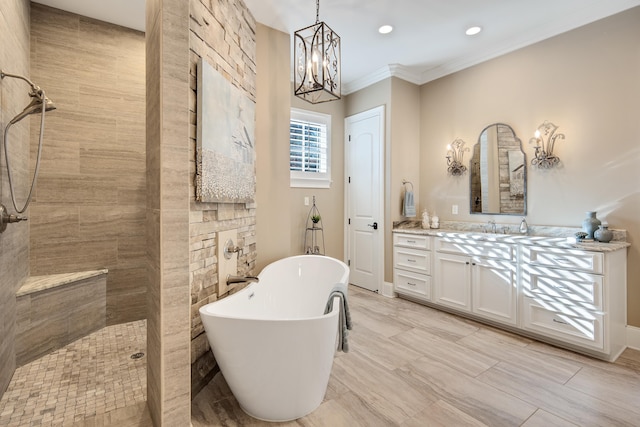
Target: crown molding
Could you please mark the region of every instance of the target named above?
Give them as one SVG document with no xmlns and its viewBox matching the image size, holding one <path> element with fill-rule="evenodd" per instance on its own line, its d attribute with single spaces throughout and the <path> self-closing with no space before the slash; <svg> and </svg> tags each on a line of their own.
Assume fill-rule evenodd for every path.
<svg viewBox="0 0 640 427">
<path fill-rule="evenodd" d="M 342 87 L 342 95 L 348 95 L 362 89 L 391 77 L 397 77 L 420 86 L 421 82 L 422 76 L 410 68 L 400 64 L 390 64 L 380 68 L 360 78 L 347 83 L 344 83 Z"/>
</svg>

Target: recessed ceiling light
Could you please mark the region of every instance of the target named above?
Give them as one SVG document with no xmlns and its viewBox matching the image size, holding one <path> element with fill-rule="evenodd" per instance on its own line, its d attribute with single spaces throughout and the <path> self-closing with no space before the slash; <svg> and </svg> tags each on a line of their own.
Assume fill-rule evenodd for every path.
<svg viewBox="0 0 640 427">
<path fill-rule="evenodd" d="M 467 29 L 465 33 L 470 36 L 475 35 L 481 32 L 482 30 L 483 29 L 479 26 L 472 26 Z"/>
<path fill-rule="evenodd" d="M 383 34 L 387 34 L 391 32 L 392 32 L 393 28 L 391 25 L 383 25 L 378 29 L 379 33 Z"/>
</svg>

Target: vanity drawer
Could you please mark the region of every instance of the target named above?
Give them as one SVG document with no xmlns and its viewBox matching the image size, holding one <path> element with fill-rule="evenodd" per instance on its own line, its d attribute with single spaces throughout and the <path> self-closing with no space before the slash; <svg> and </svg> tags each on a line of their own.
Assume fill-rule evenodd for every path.
<svg viewBox="0 0 640 427">
<path fill-rule="evenodd" d="M 603 314 L 580 310 L 574 306 L 557 303 L 550 303 L 525 296 L 523 311 L 523 328 L 554 338 L 571 343 L 600 350 L 604 350 L 603 329 Z"/>
<path fill-rule="evenodd" d="M 430 237 L 425 235 L 409 234 L 393 233 L 394 239 L 394 246 L 399 246 L 406 247 L 410 248 L 423 249 L 427 250 L 431 248 L 431 241 Z"/>
<path fill-rule="evenodd" d="M 577 249 L 524 246 L 523 251 L 524 262 L 533 265 L 540 265 L 559 268 L 584 271 L 597 274 L 603 274 L 603 266 L 604 254 L 600 252 L 590 252 Z"/>
<path fill-rule="evenodd" d="M 429 275 L 431 274 L 431 259 L 430 252 L 428 251 L 417 250 L 408 248 L 398 247 L 394 247 L 394 267 L 396 268 L 408 270 L 419 273 Z"/>
<path fill-rule="evenodd" d="M 431 290 L 432 286 L 431 281 L 431 277 L 426 275 L 412 273 L 406 271 L 395 269 L 394 272 L 394 286 L 397 293 L 403 293 L 416 296 L 422 299 L 431 300 Z"/>
<path fill-rule="evenodd" d="M 489 258 L 497 258 L 509 260 L 514 259 L 515 249 L 512 245 L 503 243 L 476 241 L 470 239 L 446 237 L 436 238 L 436 251 L 442 252 L 472 256 L 479 256 Z"/>
<path fill-rule="evenodd" d="M 524 265 L 523 270 L 523 289 L 526 296 L 539 297 L 546 299 L 559 299 L 592 310 L 603 311 L 603 276 L 582 272 L 531 265 Z"/>
</svg>

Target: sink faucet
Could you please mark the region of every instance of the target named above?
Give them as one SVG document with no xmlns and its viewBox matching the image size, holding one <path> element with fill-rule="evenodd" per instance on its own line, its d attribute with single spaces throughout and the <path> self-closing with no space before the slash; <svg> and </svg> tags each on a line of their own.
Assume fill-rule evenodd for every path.
<svg viewBox="0 0 640 427">
<path fill-rule="evenodd" d="M 226 280 L 227 284 L 228 285 L 236 283 L 253 282 L 259 282 L 259 278 L 256 276 L 238 276 L 228 275 Z"/>
<path fill-rule="evenodd" d="M 494 220 L 490 220 L 489 219 L 488 224 L 491 228 L 491 231 L 494 235 L 496 232 L 496 224 Z"/>
</svg>

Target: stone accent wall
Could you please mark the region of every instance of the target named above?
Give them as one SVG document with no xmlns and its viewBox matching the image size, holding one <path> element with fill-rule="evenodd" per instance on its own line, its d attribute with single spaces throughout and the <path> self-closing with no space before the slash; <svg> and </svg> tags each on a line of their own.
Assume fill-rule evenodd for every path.
<svg viewBox="0 0 640 427">
<path fill-rule="evenodd" d="M 256 260 L 256 236 L 255 229 L 256 203 L 225 204 L 219 203 L 201 203 L 195 201 L 197 95 L 196 88 L 198 59 L 202 57 L 233 84 L 255 101 L 256 93 L 256 51 L 255 42 L 256 24 L 254 18 L 241 0 L 220 1 L 202 0 L 190 0 L 190 56 L 189 60 L 190 82 L 189 108 L 190 112 L 190 224 L 189 228 L 190 240 L 191 335 L 192 395 L 196 394 L 213 376 L 218 370 L 207 340 L 198 310 L 202 306 L 237 291 L 238 287 L 228 287 L 224 284 L 218 283 L 216 250 L 219 243 L 216 239 L 216 232 L 235 229 L 238 233 L 238 245 L 244 249 L 238 261 L 238 274 L 253 274 Z"/>
<path fill-rule="evenodd" d="M 16 224 L 9 224 L 0 237 L 0 398 L 6 389 L 14 373 L 16 365 L 15 361 L 16 305 L 15 295 L 25 278 L 29 276 L 29 225 L 23 222 Z M 30 51 L 30 2 L 26 0 L 0 1 L 0 26 L 2 33 L 0 40 L 0 63 L 4 72 L 29 76 Z M 9 136 L 10 140 L 12 175 L 17 189 L 24 189 L 30 183 L 29 170 L 29 119 L 25 119 L 11 128 Z M 29 87 L 20 80 L 5 78 L 0 83 L 0 124 L 3 131 L 7 123 L 29 103 L 28 93 Z M 13 214 L 13 209 L 6 177 L 5 159 L 0 162 L 0 202 Z"/>
<path fill-rule="evenodd" d="M 31 3 L 31 75 L 34 82 L 43 88 L 58 108 L 46 115 L 43 152 L 35 197 L 29 210 L 31 275 L 46 275 L 107 268 L 109 272 L 107 283 L 107 324 L 117 324 L 146 318 L 146 249 L 145 87 L 145 35 L 140 32 L 38 4 Z M 36 153 L 39 134 L 39 121 L 31 118 L 31 153 Z"/>
</svg>

